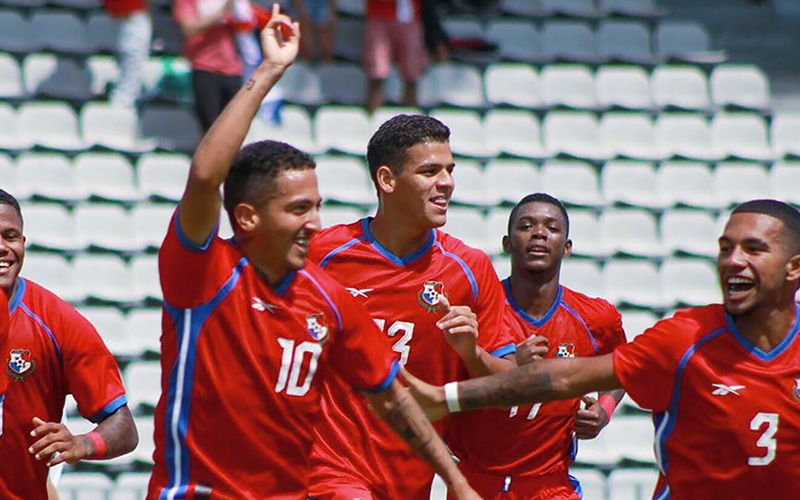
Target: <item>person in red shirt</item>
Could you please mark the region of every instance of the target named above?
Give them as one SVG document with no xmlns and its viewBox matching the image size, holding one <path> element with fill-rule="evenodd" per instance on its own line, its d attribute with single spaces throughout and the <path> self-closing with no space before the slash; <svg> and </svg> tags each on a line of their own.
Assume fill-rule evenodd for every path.
<svg viewBox="0 0 800 500">
<path fill-rule="evenodd" d="M 142 89 L 145 64 L 148 60 L 152 34 L 152 21 L 147 10 L 147 0 L 104 0 L 103 4 L 109 15 L 118 21 L 118 35 L 117 46 L 120 72 L 118 82 L 110 98 L 111 105 L 125 107 L 133 107 Z"/>
<path fill-rule="evenodd" d="M 162 342 L 162 395 L 156 408 L 154 468 L 147 495 L 148 500 L 182 498 L 306 500 L 308 491 L 308 456 L 318 415 L 321 381 L 334 376 L 367 395 L 371 407 L 448 481 L 461 499 L 477 500 L 422 411 L 396 379 L 399 367 L 384 336 L 345 289 L 315 265 L 305 263 L 311 236 L 319 229 L 320 197 L 312 158 L 287 144 L 271 141 L 256 142 L 238 151 L 262 100 L 298 54 L 300 26 L 278 12 L 276 5 L 262 38 L 265 60 L 228 106 L 197 149 L 183 196 L 159 254 L 159 272 L 165 299 Z M 214 234 L 219 220 L 224 182 L 224 207 L 234 229 L 234 238 L 225 241 Z M 360 429 L 350 438 L 361 439 L 367 429 Z M 289 25 L 289 38 L 282 36 Z"/>
<path fill-rule="evenodd" d="M 571 254 L 572 242 L 569 238 L 569 219 L 566 209 L 558 199 L 542 192 L 523 197 L 510 212 L 507 235 L 503 237 L 503 248 L 511 259 L 511 275 L 502 282 L 508 304 L 506 319 L 517 343 L 516 363 L 523 364 L 541 359 L 584 357 L 607 354 L 626 341 L 620 314 L 613 305 L 602 299 L 589 297 L 560 284 L 561 261 Z M 508 410 L 487 410 L 470 414 L 474 419 L 464 421 L 463 432 L 455 433 L 448 444 L 462 461 L 460 467 L 471 484 L 485 499 L 508 500 L 581 500 L 580 485 L 568 470 L 578 451 L 577 438 L 593 439 L 607 423 L 624 391 L 600 394 L 599 399 L 583 396 L 586 409 L 581 409 L 579 398 L 515 406 Z M 468 430 L 479 424 L 488 431 L 476 439 Z"/>
<path fill-rule="evenodd" d="M 652 498 L 696 500 L 768 498 L 774 500 L 800 499 L 800 483 L 797 479 L 800 461 L 800 307 L 794 299 L 800 284 L 800 211 L 776 200 L 752 200 L 735 207 L 719 240 L 717 267 L 724 303 L 680 310 L 609 354 L 596 357 L 540 361 L 491 377 L 436 388 L 409 377 L 410 383 L 433 417 L 452 411 L 572 398 L 590 391 L 623 388 L 641 407 L 652 410 L 655 433 L 655 456 L 661 473 Z"/>
<path fill-rule="evenodd" d="M 3 410 L 3 435 L 0 439 L 0 497 L 6 500 L 46 500 L 48 468 L 63 462 L 74 463 L 86 459 L 108 459 L 130 452 L 135 448 L 138 438 L 133 419 L 127 407 L 127 401 L 117 363 L 92 325 L 71 306 L 34 282 L 19 276 L 25 253 L 22 214 L 16 199 L 7 192 L 0 190 L 0 289 L 10 298 L 8 308 L 10 321 L 6 346 L 1 355 L 2 367 L 9 379 Z M 78 404 L 80 414 L 98 425 L 93 431 L 83 435 L 73 435 L 61 422 L 66 394 L 72 394 Z"/>
</svg>

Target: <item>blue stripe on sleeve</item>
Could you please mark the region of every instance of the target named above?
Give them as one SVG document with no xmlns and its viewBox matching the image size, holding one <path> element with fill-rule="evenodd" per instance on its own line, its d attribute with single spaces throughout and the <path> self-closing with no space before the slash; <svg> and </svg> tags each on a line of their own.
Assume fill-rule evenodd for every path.
<svg viewBox="0 0 800 500">
<path fill-rule="evenodd" d="M 378 385 L 374 387 L 370 388 L 361 388 L 355 387 L 358 391 L 374 394 L 380 393 L 388 389 L 392 383 L 396 378 L 399 371 L 400 367 L 399 361 L 395 360 L 392 364 L 389 373 L 382 382 Z"/>
<path fill-rule="evenodd" d="M 96 424 L 98 424 L 104 420 L 123 406 L 127 405 L 128 401 L 127 396 L 124 394 L 115 399 L 109 403 L 95 415 L 89 418 L 90 421 Z"/>
</svg>

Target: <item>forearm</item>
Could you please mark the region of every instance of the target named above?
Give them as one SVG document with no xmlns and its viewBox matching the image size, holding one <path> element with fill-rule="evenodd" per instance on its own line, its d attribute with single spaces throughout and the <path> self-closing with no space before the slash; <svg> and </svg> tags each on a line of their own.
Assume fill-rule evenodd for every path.
<svg viewBox="0 0 800 500">
<path fill-rule="evenodd" d="M 503 372 L 516 368 L 516 363 L 511 359 L 496 357 L 484 350 L 483 348 L 477 347 L 473 356 L 466 358 L 462 358 L 471 377 L 480 377 Z"/>
<path fill-rule="evenodd" d="M 99 433 L 105 445 L 105 451 L 100 454 L 95 441 L 86 435 L 80 437 L 89 441 L 90 454 L 86 459 L 111 459 L 129 453 L 135 449 L 138 443 L 138 434 L 133 419 L 127 406 L 123 406 L 111 415 L 101 422 L 93 432 Z"/>
<path fill-rule="evenodd" d="M 598 396 L 601 397 L 607 395 L 614 399 L 616 405 L 619 405 L 620 401 L 621 401 L 625 394 L 624 389 L 614 389 L 616 390 L 605 391 L 601 391 Z"/>
</svg>

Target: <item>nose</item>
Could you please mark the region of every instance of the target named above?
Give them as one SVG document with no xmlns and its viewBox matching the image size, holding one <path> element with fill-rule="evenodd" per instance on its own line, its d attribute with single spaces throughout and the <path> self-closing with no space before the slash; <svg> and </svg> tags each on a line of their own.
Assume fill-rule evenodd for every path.
<svg viewBox="0 0 800 500">
<path fill-rule="evenodd" d="M 305 228 L 313 234 L 321 230 L 321 226 L 320 211 L 317 207 L 310 212 L 308 220 L 306 221 Z"/>
<path fill-rule="evenodd" d="M 737 245 L 729 252 L 725 255 L 720 258 L 720 264 L 736 269 L 740 269 L 746 267 L 746 256 L 744 251 Z"/>
<path fill-rule="evenodd" d="M 453 174 L 447 169 L 442 169 L 440 174 L 437 178 L 437 187 L 451 190 L 454 189 L 455 184 L 455 180 Z"/>
</svg>

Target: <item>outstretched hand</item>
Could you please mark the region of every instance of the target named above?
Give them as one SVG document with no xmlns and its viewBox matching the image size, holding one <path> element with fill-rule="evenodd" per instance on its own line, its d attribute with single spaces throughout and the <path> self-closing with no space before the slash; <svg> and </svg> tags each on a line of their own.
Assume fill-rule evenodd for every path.
<svg viewBox="0 0 800 500">
<path fill-rule="evenodd" d="M 467 359 L 475 357 L 476 353 L 478 336 L 478 323 L 476 314 L 467 306 L 451 306 L 447 298 L 443 294 L 439 296 L 439 304 L 442 305 L 444 313 L 443 317 L 437 321 L 436 326 L 442 330 L 448 343 L 462 359 Z"/>
<path fill-rule="evenodd" d="M 546 337 L 535 335 L 533 335 L 516 345 L 516 361 L 519 366 L 543 359 L 549 351 L 549 342 Z"/>
<path fill-rule="evenodd" d="M 300 26 L 298 22 L 293 22 L 289 16 L 280 13 L 280 6 L 276 2 L 273 6 L 270 19 L 261 33 L 261 42 L 265 63 L 284 69 L 293 63 L 298 54 L 300 37 Z"/>
<path fill-rule="evenodd" d="M 407 385 L 410 392 L 430 421 L 434 422 L 441 419 L 449 413 L 445 400 L 443 387 L 431 385 L 415 377 L 404 368 L 400 369 L 400 376 Z"/>
<path fill-rule="evenodd" d="M 582 400 L 585 405 L 585 409 L 579 409 L 575 416 L 575 434 L 580 439 L 593 439 L 598 436 L 600 432 L 609 421 L 609 417 L 605 410 L 598 402 L 596 398 L 589 396 L 583 396 Z"/>
<path fill-rule="evenodd" d="M 38 440 L 28 450 L 38 461 L 47 460 L 47 466 L 51 467 L 63 462 L 74 464 L 85 458 L 91 457 L 94 451 L 94 447 L 89 438 L 80 435 L 74 436 L 65 425 L 60 423 L 46 422 L 36 417 L 32 419 L 35 428 L 30 434 Z M 55 453 L 59 454 L 53 457 Z"/>
</svg>

